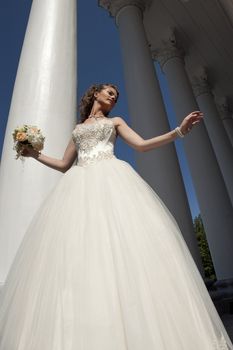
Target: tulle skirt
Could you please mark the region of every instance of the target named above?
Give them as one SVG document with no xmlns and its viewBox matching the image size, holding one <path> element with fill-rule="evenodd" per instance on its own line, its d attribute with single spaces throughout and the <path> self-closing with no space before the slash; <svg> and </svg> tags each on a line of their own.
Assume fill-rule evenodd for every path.
<svg viewBox="0 0 233 350">
<path fill-rule="evenodd" d="M 86 167 L 74 166 L 64 174 L 42 204 L 30 224 L 11 267 L 0 300 L 0 350 L 227 350 L 233 347 L 174 218 L 159 197 L 134 169 L 125 161 L 113 158 L 101 161 Z"/>
</svg>

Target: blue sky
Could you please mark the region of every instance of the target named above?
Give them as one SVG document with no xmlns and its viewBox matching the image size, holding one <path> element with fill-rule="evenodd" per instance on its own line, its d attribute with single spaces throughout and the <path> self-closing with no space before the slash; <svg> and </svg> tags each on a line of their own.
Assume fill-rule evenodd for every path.
<svg viewBox="0 0 233 350">
<path fill-rule="evenodd" d="M 102 83 L 110 82 L 117 85 L 120 91 L 120 97 L 118 102 L 112 114 L 123 116 L 127 122 L 129 120 L 126 95 L 125 90 L 120 46 L 118 32 L 113 19 L 108 14 L 108 13 L 97 5 L 97 0 L 78 0 L 78 98 L 80 98 L 87 88 L 94 83 Z M 0 0 L 0 40 L 1 46 L 0 67 L 0 153 L 1 153 L 8 113 L 21 49 L 25 32 L 32 0 Z M 191 206 L 192 216 L 198 215 L 199 210 L 190 176 L 182 147 L 182 140 L 177 140 L 176 144 L 183 174 L 185 179 L 185 184 Z M 176 127 L 175 117 L 170 100 L 165 78 L 157 66 L 156 69 L 162 89 L 164 99 L 169 118 L 171 128 Z M 135 166 L 134 155 L 134 151 L 119 138 L 116 145 L 116 154 L 118 158 L 126 160 L 133 166 Z"/>
</svg>

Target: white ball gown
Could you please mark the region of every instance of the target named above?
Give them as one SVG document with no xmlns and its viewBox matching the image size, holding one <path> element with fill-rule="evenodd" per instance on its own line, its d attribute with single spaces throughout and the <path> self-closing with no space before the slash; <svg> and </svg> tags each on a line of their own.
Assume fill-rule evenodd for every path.
<svg viewBox="0 0 233 350">
<path fill-rule="evenodd" d="M 222 350 L 233 349 L 232 343 L 216 310 L 174 218 L 156 193 L 128 163 L 114 156 L 116 133 L 112 118 L 99 120 L 92 124 L 78 124 L 72 133 L 73 139 L 77 146 L 78 154 L 78 162 L 64 174 L 42 204 L 31 222 L 13 262 L 2 292 L 0 304 L 0 350 Z"/>
</svg>

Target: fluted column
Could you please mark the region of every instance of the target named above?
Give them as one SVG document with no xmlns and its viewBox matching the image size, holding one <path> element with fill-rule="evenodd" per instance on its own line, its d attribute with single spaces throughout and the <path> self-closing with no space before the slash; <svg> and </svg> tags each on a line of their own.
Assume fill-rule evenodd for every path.
<svg viewBox="0 0 233 350">
<path fill-rule="evenodd" d="M 226 97 L 221 97 L 223 98 L 217 98 L 216 104 L 217 104 L 218 111 L 227 134 L 232 146 L 233 146 L 233 119 L 232 112 L 229 107 L 228 102 Z"/>
<path fill-rule="evenodd" d="M 215 269 L 218 279 L 233 278 L 232 252 L 233 240 L 232 230 L 233 224 L 233 211 L 229 196 L 208 135 L 204 123 L 200 123 L 188 136 L 184 138 L 184 146 L 196 191 L 207 236 Z M 199 109 L 192 90 L 191 85 L 184 67 L 183 50 L 179 50 L 174 43 L 167 42 L 167 45 L 153 51 L 153 55 L 154 59 L 158 60 L 166 76 L 170 90 L 170 93 L 177 118 L 177 122 L 180 123 L 183 117 L 192 111 Z"/>
<path fill-rule="evenodd" d="M 33 0 L 32 6 L 18 68 L 9 115 L 4 142 L 0 172 L 0 283 L 3 284 L 18 247 L 33 216 L 38 207 L 62 174 L 43 165 L 33 159 L 26 159 L 24 166 L 14 159 L 15 155 L 12 149 L 13 141 L 11 133 L 16 126 L 23 124 L 30 124 L 39 126 L 46 138 L 44 153 L 56 158 L 61 157 L 71 136 L 71 132 L 74 126 L 76 117 L 76 39 L 76 0 Z"/>
<path fill-rule="evenodd" d="M 218 113 L 218 111 L 212 95 L 210 87 L 208 83 L 207 73 L 205 69 L 201 69 L 192 79 L 192 85 L 194 93 L 196 97 L 199 108 L 203 112 L 205 116 L 204 120 L 215 154 L 222 173 L 229 196 L 233 206 L 233 156 L 232 147 Z"/>
<path fill-rule="evenodd" d="M 109 11 L 112 16 L 115 16 L 120 36 L 126 86 L 131 123 L 133 128 L 144 138 L 150 138 L 168 132 L 170 128 L 163 103 L 158 81 L 157 81 L 154 67 L 147 41 L 143 24 L 143 11 L 149 1 L 135 0 L 118 0 L 108 1 L 104 0 L 99 2 L 100 5 Z M 184 237 L 200 270 L 202 270 L 196 238 L 193 231 L 192 219 L 175 149 L 174 144 L 170 144 L 156 150 L 144 153 L 136 153 L 136 160 L 139 172 L 156 191 L 168 207 L 176 219 L 180 227 Z"/>
</svg>

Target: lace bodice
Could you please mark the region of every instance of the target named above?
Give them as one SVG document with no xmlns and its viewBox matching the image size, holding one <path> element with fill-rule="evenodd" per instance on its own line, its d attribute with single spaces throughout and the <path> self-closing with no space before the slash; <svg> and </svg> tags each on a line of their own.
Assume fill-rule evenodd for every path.
<svg viewBox="0 0 233 350">
<path fill-rule="evenodd" d="M 116 158 L 114 154 L 114 146 L 116 138 L 116 131 L 115 126 L 111 118 L 98 120 L 89 124 L 78 124 L 72 133 L 72 138 L 75 143 L 77 148 L 78 158 L 76 165 L 82 166 L 86 166 L 93 163 L 103 159 Z"/>
</svg>

